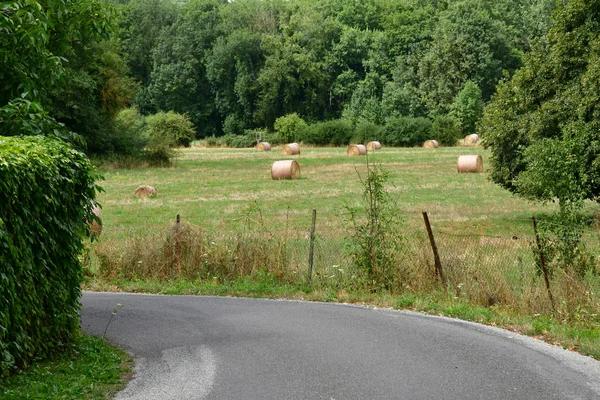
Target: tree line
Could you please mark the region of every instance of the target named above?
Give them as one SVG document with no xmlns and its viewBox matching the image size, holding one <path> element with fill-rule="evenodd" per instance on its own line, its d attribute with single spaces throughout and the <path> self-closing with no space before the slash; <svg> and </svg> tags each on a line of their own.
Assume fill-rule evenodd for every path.
<svg viewBox="0 0 600 400">
<path fill-rule="evenodd" d="M 143 115 L 172 110 L 187 115 L 195 125 L 197 137 L 238 133 L 259 128 L 273 129 L 276 118 L 296 113 L 309 123 L 342 118 L 355 125 L 363 120 L 380 125 L 393 117 L 426 118 L 453 117 L 465 133 L 472 133 L 482 112 L 482 104 L 490 100 L 499 81 L 510 76 L 521 66 L 523 55 L 550 25 L 555 0 L 364 0 L 300 0 L 288 1 L 238 0 L 231 2 L 215 0 L 194 0 L 183 2 L 168 0 L 134 0 L 120 2 L 120 44 L 132 77 L 141 85 L 133 103 Z"/>
</svg>

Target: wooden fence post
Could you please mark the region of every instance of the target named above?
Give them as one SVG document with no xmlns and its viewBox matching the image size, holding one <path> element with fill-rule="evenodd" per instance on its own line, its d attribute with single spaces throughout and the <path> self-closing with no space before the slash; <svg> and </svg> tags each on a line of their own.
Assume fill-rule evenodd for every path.
<svg viewBox="0 0 600 400">
<path fill-rule="evenodd" d="M 181 278 L 181 265 L 182 251 L 181 228 L 180 223 L 181 219 L 179 214 L 177 214 L 176 219 L 176 223 L 174 228 L 175 232 L 175 241 L 176 261 L 178 274 L 178 278 Z"/>
<path fill-rule="evenodd" d="M 556 313 L 555 303 L 553 297 L 550 286 L 549 273 L 547 268 L 543 251 L 539 236 L 537 229 L 537 223 L 535 217 L 532 217 L 533 228 L 534 230 L 536 242 L 538 248 L 540 259 L 540 263 L 541 267 L 544 277 L 546 287 L 548 294 L 552 307 L 554 313 Z"/>
<path fill-rule="evenodd" d="M 422 212 L 422 213 L 427 231 L 434 256 L 435 271 L 436 275 L 445 286 L 445 280 L 444 280 L 442 267 L 438 251 L 430 224 L 427 212 Z"/>
<path fill-rule="evenodd" d="M 316 209 L 312 209 L 312 222 L 310 238 L 309 259 L 309 264 L 307 280 L 307 286 L 311 285 L 313 265 L 314 249 L 315 232 L 316 224 Z"/>
</svg>

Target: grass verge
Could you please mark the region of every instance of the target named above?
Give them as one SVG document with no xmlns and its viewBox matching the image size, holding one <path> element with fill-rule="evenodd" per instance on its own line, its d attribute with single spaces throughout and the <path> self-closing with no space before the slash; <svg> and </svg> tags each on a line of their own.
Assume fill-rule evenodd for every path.
<svg viewBox="0 0 600 400">
<path fill-rule="evenodd" d="M 122 388 L 131 370 L 132 361 L 127 353 L 105 343 L 103 339 L 88 336 L 81 334 L 71 350 L 52 359 L 35 362 L 33 366 L 14 375 L 1 382 L 0 389 L 0 399 L 4 400 L 29 399 L 104 399 L 109 398 L 118 390 Z"/>
</svg>

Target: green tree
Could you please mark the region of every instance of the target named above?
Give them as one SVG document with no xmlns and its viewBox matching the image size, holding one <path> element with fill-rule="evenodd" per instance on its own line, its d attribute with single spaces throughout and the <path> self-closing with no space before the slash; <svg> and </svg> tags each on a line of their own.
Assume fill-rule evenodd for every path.
<svg viewBox="0 0 600 400">
<path fill-rule="evenodd" d="M 463 135 L 475 133 L 476 129 L 476 124 L 481 118 L 483 114 L 483 110 L 484 106 L 482 98 L 482 93 L 477 84 L 471 81 L 467 81 L 460 92 L 459 92 L 450 108 L 450 115 L 459 121 Z"/>
<path fill-rule="evenodd" d="M 288 143 L 296 141 L 298 137 L 298 132 L 307 126 L 306 122 L 296 113 L 293 113 L 277 118 L 274 125 L 274 129 L 278 140 L 282 143 Z"/>
<path fill-rule="evenodd" d="M 491 177 L 494 182 L 525 197 L 546 201 L 557 198 L 563 208 L 571 204 L 580 204 L 585 199 L 597 199 L 600 192 L 600 143 L 597 133 L 600 129 L 600 41 L 597 34 L 600 29 L 600 0 L 572 0 L 561 7 L 554 13 L 554 25 L 543 40 L 536 45 L 526 59 L 524 67 L 518 71 L 512 79 L 501 84 L 491 104 L 485 108 L 481 129 L 485 145 L 491 149 Z"/>
<path fill-rule="evenodd" d="M 132 72 L 132 76 L 145 85 L 148 83 L 153 67 L 152 53 L 158 42 L 161 32 L 174 24 L 180 11 L 174 1 L 156 0 L 132 0 L 120 7 L 122 16 L 120 20 L 121 34 L 120 34 L 127 62 Z"/>
<path fill-rule="evenodd" d="M 434 114 L 446 114 L 456 96 L 468 79 L 474 81 L 481 89 L 484 100 L 488 100 L 494 92 L 497 82 L 502 78 L 504 70 L 515 71 L 520 64 L 519 54 L 514 52 L 507 35 L 506 25 L 493 17 L 486 5 L 478 0 L 462 0 L 451 4 L 446 12 L 441 14 L 432 43 L 419 62 L 420 92 L 430 112 Z"/>
<path fill-rule="evenodd" d="M 101 70 L 91 74 L 85 63 L 94 57 L 101 43 L 108 39 L 114 30 L 114 19 L 113 8 L 99 1 L 89 0 L 30 1 L 18 0 L 0 5 L 0 79 L 4 87 L 0 93 L 1 135 L 55 135 L 82 144 L 70 131 L 79 130 L 71 119 L 64 118 L 60 111 L 63 105 L 71 103 L 85 108 L 91 103 L 95 104 L 95 111 L 109 109 L 112 101 L 120 95 L 108 94 L 109 88 L 116 86 L 116 76 L 107 73 L 103 78 Z M 78 86 L 84 93 L 68 89 Z"/>
</svg>

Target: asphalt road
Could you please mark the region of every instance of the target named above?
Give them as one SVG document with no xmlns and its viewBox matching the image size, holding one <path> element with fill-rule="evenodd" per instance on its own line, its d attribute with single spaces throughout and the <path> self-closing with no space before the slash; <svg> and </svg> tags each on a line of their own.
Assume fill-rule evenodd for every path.
<svg viewBox="0 0 600 400">
<path fill-rule="evenodd" d="M 80 324 L 87 333 L 100 336 L 105 330 L 113 309 L 118 303 L 123 304 L 108 327 L 107 339 L 132 353 L 136 361 L 134 380 L 116 398 L 124 400 L 231 399 L 474 399 L 600 399 L 600 362 L 503 330 L 450 319 L 397 311 L 336 304 L 253 299 L 97 293 L 84 293 Z"/>
</svg>

